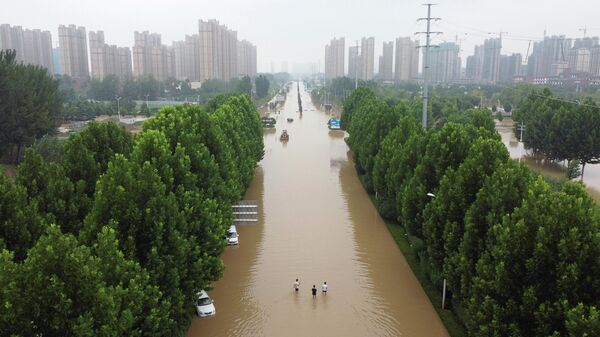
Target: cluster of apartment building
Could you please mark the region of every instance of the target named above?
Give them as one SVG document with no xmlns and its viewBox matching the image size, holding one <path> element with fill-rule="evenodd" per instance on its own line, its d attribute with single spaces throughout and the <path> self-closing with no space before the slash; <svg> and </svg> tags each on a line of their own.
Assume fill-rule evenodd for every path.
<svg viewBox="0 0 600 337">
<path fill-rule="evenodd" d="M 138 76 L 151 76 L 160 81 L 170 78 L 200 82 L 210 79 L 228 80 L 242 76 L 255 76 L 257 71 L 257 55 L 256 46 L 245 40 L 238 40 L 236 32 L 221 24 L 216 20 L 199 20 L 198 33 L 186 36 L 185 40 L 173 42 L 170 46 L 163 44 L 160 34 L 147 32 L 134 32 L 134 44 L 132 48 L 120 47 L 106 43 L 103 31 L 90 31 L 88 36 L 84 27 L 60 25 L 58 29 L 58 48 L 53 49 L 51 33 L 47 31 L 33 30 L 23 30 L 20 26 L 0 25 L 0 49 L 14 49 L 17 53 L 17 61 L 24 63 L 37 65 L 47 68 L 50 73 L 64 74 L 77 79 L 91 78 L 101 79 L 109 75 L 121 77 Z"/>
<path fill-rule="evenodd" d="M 431 83 L 473 83 L 492 84 L 525 81 L 538 84 L 550 84 L 557 85 L 584 82 L 590 84 L 600 83 L 600 46 L 598 37 L 589 37 L 577 39 L 571 39 L 561 35 L 548 37 L 534 43 L 531 54 L 524 57 L 521 53 L 502 54 L 502 37 L 485 39 L 481 45 L 475 46 L 473 55 L 468 56 L 464 65 L 461 58 L 461 48 L 459 44 L 452 42 L 441 43 L 429 49 L 428 64 L 428 78 Z M 395 41 L 383 42 L 382 54 L 379 58 L 379 71 L 377 75 L 373 75 L 374 55 L 374 38 L 362 38 L 360 44 L 348 47 L 348 71 L 344 73 L 345 51 L 345 38 L 334 38 L 325 48 L 325 76 L 329 79 L 344 76 L 364 80 L 379 79 L 385 81 L 398 81 L 417 80 L 422 76 L 419 71 L 419 63 L 423 68 L 423 58 L 420 54 L 419 42 L 407 37 L 398 37 Z"/>
<path fill-rule="evenodd" d="M 50 31 L 41 31 L 37 29 L 32 30 L 28 29 L 24 29 L 20 26 L 11 26 L 3 23 L 0 27 L 0 50 L 11 49 L 16 50 L 16 60 L 23 63 L 37 65 L 47 68 L 51 72 L 53 72 L 52 37 Z"/>
<path fill-rule="evenodd" d="M 374 70 L 375 60 L 375 37 L 364 37 L 353 46 L 349 46 L 348 51 L 348 73 L 345 72 L 345 39 L 343 38 L 334 38 L 325 48 L 325 77 L 328 79 L 345 76 L 367 81 L 375 78 Z M 383 52 L 378 61 L 379 69 L 378 78 L 385 81 L 401 81 L 416 80 L 418 76 L 419 52 L 417 48 L 419 41 L 414 41 L 407 37 L 401 37 L 396 39 L 395 53 L 396 57 L 394 59 L 394 41 L 387 42 L 383 42 Z"/>
</svg>

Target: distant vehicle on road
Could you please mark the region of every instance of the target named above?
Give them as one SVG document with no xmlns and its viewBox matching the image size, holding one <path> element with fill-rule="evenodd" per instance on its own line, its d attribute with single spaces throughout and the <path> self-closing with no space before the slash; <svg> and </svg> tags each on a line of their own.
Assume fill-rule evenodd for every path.
<svg viewBox="0 0 600 337">
<path fill-rule="evenodd" d="M 287 118 L 287 122 L 292 122 L 295 120 L 293 118 L 289 117 Z"/>
<path fill-rule="evenodd" d="M 339 130 L 341 126 L 341 122 L 340 119 L 336 118 L 331 118 L 328 122 L 328 127 L 333 130 Z"/>
<path fill-rule="evenodd" d="M 231 225 L 229 229 L 228 230 L 226 238 L 228 245 L 238 245 L 239 243 L 239 236 L 236 229 L 235 225 Z"/>
<path fill-rule="evenodd" d="M 288 141 L 289 139 L 289 133 L 288 135 L 287 130 L 283 130 L 281 135 L 280 138 L 281 141 Z"/>
<path fill-rule="evenodd" d="M 214 302 L 203 289 L 197 294 L 198 298 L 196 302 L 196 308 L 198 316 L 203 317 L 214 316 L 216 313 L 216 309 L 214 305 Z"/>
</svg>

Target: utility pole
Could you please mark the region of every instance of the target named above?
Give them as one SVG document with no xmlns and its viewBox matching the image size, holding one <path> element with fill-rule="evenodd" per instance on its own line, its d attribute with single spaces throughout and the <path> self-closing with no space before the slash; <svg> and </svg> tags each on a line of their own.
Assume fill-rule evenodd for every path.
<svg viewBox="0 0 600 337">
<path fill-rule="evenodd" d="M 583 32 L 583 38 L 586 38 L 588 28 L 587 30 L 587 26 L 584 26 L 586 27 L 580 29 L 578 30 Z"/>
<path fill-rule="evenodd" d="M 522 121 L 520 127 L 519 125 L 520 130 L 519 149 L 519 157 L 518 162 L 521 162 L 522 152 L 523 146 L 524 148 L 523 139 L 523 132 L 525 128 L 525 126 L 523 122 Z"/>
<path fill-rule="evenodd" d="M 423 81 L 424 79 L 423 100 L 422 125 L 425 130 L 427 127 L 428 103 L 428 87 L 429 65 L 429 50 L 432 46 L 430 43 L 430 38 L 431 34 L 441 34 L 441 32 L 431 32 L 431 21 L 437 21 L 442 19 L 440 18 L 431 18 L 431 6 L 436 5 L 429 3 L 423 5 L 428 7 L 427 8 L 428 13 L 426 18 L 420 18 L 416 21 L 427 21 L 427 30 L 424 32 L 418 32 L 415 34 L 426 34 L 426 42 L 425 46 L 419 46 L 425 48 L 423 60 Z"/>
<path fill-rule="evenodd" d="M 115 98 L 117 102 L 117 111 L 118 115 L 119 123 L 121 122 L 120 107 L 119 100 L 120 102 L 121 96 L 120 98 L 117 94 L 115 97 Z"/>
</svg>

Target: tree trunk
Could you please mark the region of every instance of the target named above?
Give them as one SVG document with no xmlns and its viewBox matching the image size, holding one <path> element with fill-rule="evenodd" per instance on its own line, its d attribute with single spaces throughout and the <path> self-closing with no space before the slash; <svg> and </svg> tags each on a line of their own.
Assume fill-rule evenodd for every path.
<svg viewBox="0 0 600 337">
<path fill-rule="evenodd" d="M 584 173 L 586 162 L 584 161 L 583 160 L 582 165 L 581 178 L 581 182 L 583 182 Z"/>
</svg>

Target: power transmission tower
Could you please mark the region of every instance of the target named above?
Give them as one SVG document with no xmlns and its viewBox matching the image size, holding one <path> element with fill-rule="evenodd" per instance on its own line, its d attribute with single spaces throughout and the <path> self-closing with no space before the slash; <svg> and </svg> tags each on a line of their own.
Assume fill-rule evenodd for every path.
<svg viewBox="0 0 600 337">
<path fill-rule="evenodd" d="M 427 21 L 427 30 L 424 32 L 417 32 L 414 34 L 426 34 L 426 44 L 423 46 L 419 46 L 419 48 L 425 48 L 423 60 L 423 78 L 424 82 L 423 99 L 423 106 L 422 125 L 425 130 L 427 127 L 428 103 L 428 87 L 429 65 L 429 48 L 438 46 L 432 46 L 430 42 L 430 38 L 431 34 L 441 34 L 441 32 L 431 32 L 431 21 L 437 21 L 442 19 L 440 18 L 431 18 L 431 6 L 436 5 L 429 3 L 422 5 L 427 6 L 427 18 L 420 18 L 416 21 Z"/>
</svg>

